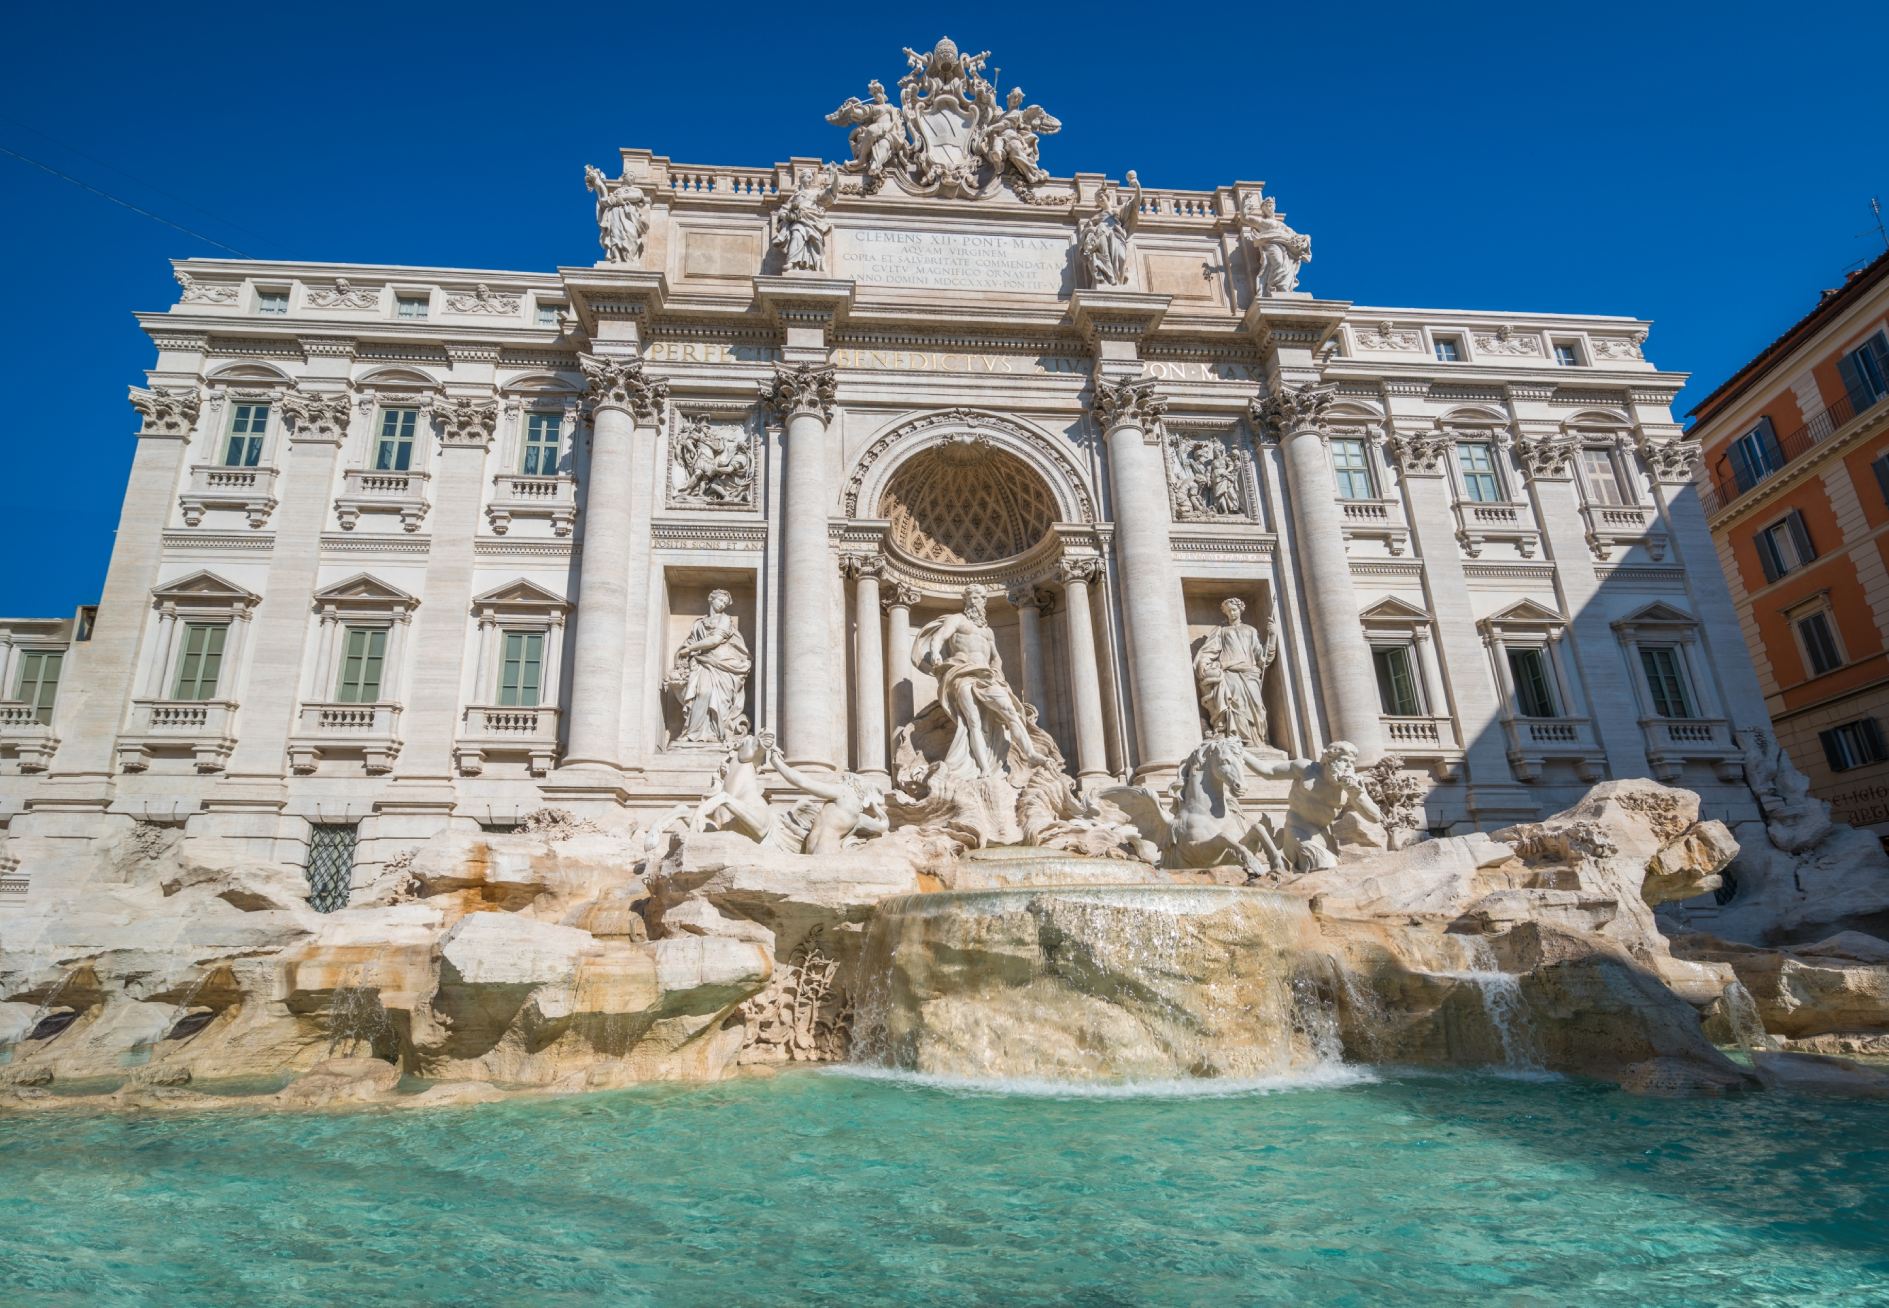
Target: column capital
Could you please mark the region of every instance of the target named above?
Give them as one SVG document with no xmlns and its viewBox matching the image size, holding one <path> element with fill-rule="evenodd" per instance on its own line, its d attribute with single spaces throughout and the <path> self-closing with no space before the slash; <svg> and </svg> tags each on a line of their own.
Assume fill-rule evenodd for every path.
<svg viewBox="0 0 1889 1308">
<path fill-rule="evenodd" d="M 667 380 L 648 376 L 639 360 L 594 355 L 580 352 L 577 357 L 588 381 L 590 401 L 593 413 L 615 409 L 627 413 L 634 419 L 653 421 L 659 416 L 668 399 L 669 387 Z"/>
<path fill-rule="evenodd" d="M 1091 557 L 1063 558 L 1058 564 L 1057 573 L 1058 579 L 1066 585 L 1087 585 L 1099 579 L 1102 573 L 1101 560 Z"/>
<path fill-rule="evenodd" d="M 1687 483 L 1692 481 L 1701 457 L 1701 443 L 1675 430 L 1668 435 L 1643 430 L 1637 437 L 1637 450 L 1656 480 L 1662 483 Z"/>
<path fill-rule="evenodd" d="M 160 386 L 151 388 L 129 387 L 129 401 L 142 417 L 142 424 L 138 435 L 143 438 L 188 438 L 201 409 L 202 395 L 198 388 L 169 388 Z"/>
<path fill-rule="evenodd" d="M 1166 400 L 1157 394 L 1155 380 L 1146 378 L 1111 382 L 1099 375 L 1094 378 L 1091 405 L 1092 411 L 1105 434 L 1121 427 L 1133 427 L 1145 432 L 1159 422 L 1166 412 Z"/>
<path fill-rule="evenodd" d="M 1046 611 L 1053 605 L 1053 596 L 1048 592 L 1039 588 L 1033 583 L 1012 583 L 1006 587 L 1006 599 L 1018 611 L 1031 607 L 1041 613 Z"/>
<path fill-rule="evenodd" d="M 1281 383 L 1274 391 L 1251 401 L 1249 408 L 1255 423 L 1278 440 L 1308 432 L 1324 435 L 1325 415 L 1335 398 L 1335 388 L 1329 385 L 1309 384 L 1297 386 Z"/>
<path fill-rule="evenodd" d="M 833 366 L 776 364 L 774 377 L 762 387 L 762 402 L 785 420 L 804 414 L 815 414 L 824 422 L 830 421 L 836 399 L 837 373 Z"/>
<path fill-rule="evenodd" d="M 1385 440 L 1386 448 L 1405 475 L 1437 476 L 1442 474 L 1452 441 L 1448 433 L 1432 430 L 1417 431 L 1393 431 Z"/>
<path fill-rule="evenodd" d="M 882 588 L 881 606 L 886 609 L 901 608 L 910 609 L 919 603 L 923 595 L 917 588 L 906 582 L 895 580 L 891 580 Z"/>
<path fill-rule="evenodd" d="M 1572 464 L 1578 445 L 1577 438 L 1558 432 L 1530 431 L 1525 427 L 1515 449 L 1529 480 L 1568 480 L 1572 475 Z"/>
<path fill-rule="evenodd" d="M 319 392 L 305 390 L 298 387 L 285 394 L 281 402 L 282 411 L 294 424 L 288 439 L 293 443 L 340 444 L 345 439 L 352 415 L 352 398 L 347 391 Z"/>
<path fill-rule="evenodd" d="M 877 553 L 852 552 L 840 555 L 839 565 L 842 574 L 850 579 L 870 578 L 876 579 L 882 576 L 885 568 L 885 558 Z"/>
<path fill-rule="evenodd" d="M 443 447 L 469 447 L 483 450 L 488 448 L 496 428 L 498 412 L 495 400 L 461 396 L 443 401 L 435 407 L 435 412 L 442 424 L 441 443 Z"/>
</svg>

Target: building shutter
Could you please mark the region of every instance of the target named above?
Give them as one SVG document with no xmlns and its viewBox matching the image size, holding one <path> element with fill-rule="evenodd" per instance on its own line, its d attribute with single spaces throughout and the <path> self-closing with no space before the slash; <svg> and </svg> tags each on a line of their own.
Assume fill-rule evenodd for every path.
<svg viewBox="0 0 1889 1308">
<path fill-rule="evenodd" d="M 1835 729 L 1819 732 L 1819 740 L 1824 750 L 1828 766 L 1834 771 L 1843 771 L 1846 766 L 1839 740 L 1839 731 Z"/>
<path fill-rule="evenodd" d="M 1889 453 L 1876 457 L 1871 466 L 1876 478 L 1879 490 L 1883 498 L 1885 505 L 1889 505 Z"/>
<path fill-rule="evenodd" d="M 1872 718 L 1865 718 L 1858 721 L 1857 725 L 1868 747 L 1869 761 L 1880 761 L 1889 756 L 1889 744 L 1885 743 L 1884 735 L 1879 722 Z"/>
<path fill-rule="evenodd" d="M 1778 556 L 1771 528 L 1765 528 L 1757 532 L 1754 537 L 1754 544 L 1766 582 L 1774 582 L 1783 575 L 1784 569 L 1781 560 Z"/>
<path fill-rule="evenodd" d="M 1806 522 L 1800 511 L 1792 510 L 1786 520 L 1801 564 L 1816 559 L 1817 553 L 1813 546 Z"/>
</svg>

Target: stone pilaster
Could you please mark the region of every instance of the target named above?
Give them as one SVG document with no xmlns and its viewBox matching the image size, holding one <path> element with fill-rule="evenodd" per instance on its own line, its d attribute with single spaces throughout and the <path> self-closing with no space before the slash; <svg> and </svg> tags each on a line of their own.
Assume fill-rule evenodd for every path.
<svg viewBox="0 0 1889 1308">
<path fill-rule="evenodd" d="M 785 425 L 785 464 L 782 488 L 780 742 L 790 764 L 832 768 L 839 757 L 834 732 L 837 670 L 832 641 L 832 560 L 827 531 L 833 496 L 828 473 L 827 425 L 832 416 L 836 389 L 835 369 L 804 364 L 778 366 L 762 397 Z"/>
<path fill-rule="evenodd" d="M 1008 587 L 1007 598 L 1018 614 L 1019 628 L 1019 645 L 1023 665 L 1021 671 L 1021 690 L 1024 701 L 1036 707 L 1040 718 L 1046 716 L 1047 697 L 1042 634 L 1042 618 L 1051 598 L 1033 585 L 1017 584 Z"/>
<path fill-rule="evenodd" d="M 1065 559 L 1059 566 L 1059 577 L 1063 583 L 1077 757 L 1078 780 L 1083 789 L 1109 780 L 1101 684 L 1098 672 L 1090 590 L 1102 573 L 1100 561 L 1092 558 Z"/>
<path fill-rule="evenodd" d="M 655 426 L 668 399 L 668 382 L 648 376 L 640 362 L 631 359 L 579 354 L 589 384 L 592 441 L 584 501 L 582 555 L 573 641 L 570 723 L 564 768 L 614 773 L 625 765 L 625 664 L 646 662 L 646 626 L 640 608 L 632 614 L 632 586 L 644 594 L 648 585 L 652 473 L 638 471 L 653 455 L 639 456 L 639 445 L 654 446 Z M 582 778 L 563 776 L 559 783 Z"/>
<path fill-rule="evenodd" d="M 1357 747 L 1363 760 L 1373 760 L 1383 752 L 1381 708 L 1372 665 L 1363 647 L 1360 612 L 1352 580 L 1323 419 L 1333 394 L 1326 387 L 1280 385 L 1268 396 L 1253 403 L 1253 417 L 1280 445 L 1285 461 L 1293 518 L 1292 533 L 1308 605 L 1313 652 L 1323 696 L 1329 739 L 1346 739 Z"/>
<path fill-rule="evenodd" d="M 915 712 L 910 616 L 912 607 L 919 602 L 920 594 L 914 587 L 895 581 L 883 594 L 886 622 L 885 692 L 887 721 L 894 732 L 914 718 Z"/>
<path fill-rule="evenodd" d="M 880 606 L 880 579 L 884 569 L 884 559 L 876 554 L 849 554 L 842 559 L 842 570 L 854 582 L 854 769 L 882 783 L 890 779 L 886 764 L 885 697 L 884 693 L 885 665 Z"/>
<path fill-rule="evenodd" d="M 1178 578 L 1173 568 L 1169 535 L 1171 514 L 1158 425 L 1166 407 L 1150 380 L 1111 382 L 1099 376 L 1094 383 L 1094 417 L 1106 441 L 1116 529 L 1114 542 L 1120 567 L 1132 710 L 1138 744 L 1135 776 L 1170 773 L 1201 740 Z"/>
</svg>

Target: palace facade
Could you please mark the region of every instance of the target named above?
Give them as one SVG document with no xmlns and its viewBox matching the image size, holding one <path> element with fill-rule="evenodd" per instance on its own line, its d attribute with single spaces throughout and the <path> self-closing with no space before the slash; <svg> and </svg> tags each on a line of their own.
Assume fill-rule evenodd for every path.
<svg viewBox="0 0 1889 1308">
<path fill-rule="evenodd" d="M 917 761 L 909 730 L 938 692 L 911 657 L 914 636 L 980 585 L 1007 674 L 1080 782 L 1165 777 L 1210 732 L 1220 650 L 1246 649 L 1250 744 L 1302 758 L 1341 738 L 1422 782 L 1422 825 L 1453 832 L 1553 813 L 1602 778 L 1652 776 L 1701 791 L 1711 816 L 1756 818 L 1736 733 L 1770 724 L 1693 481 L 1698 455 L 1669 410 L 1684 379 L 1647 361 L 1648 322 L 1630 317 L 1378 307 L 1298 287 L 1310 249 L 1256 181 L 1182 192 L 1040 166 L 1055 119 L 984 81 L 981 61 L 940 43 L 889 96 L 877 83 L 808 134 L 849 161 L 797 158 L 765 168 L 687 165 L 629 148 L 615 178 L 591 171 L 602 260 L 541 272 L 193 259 L 177 262 L 177 302 L 139 317 L 157 356 L 132 398 L 138 443 L 109 572 L 94 620 L 6 623 L 0 790 L 9 889 L 27 894 L 102 833 L 154 822 L 283 867 L 336 858 L 375 865 L 447 825 L 506 827 L 541 807 L 650 819 L 710 790 L 730 740 L 771 729 L 794 767 L 896 784 Z M 1222 640 L 1229 598 L 1254 640 Z"/>
</svg>

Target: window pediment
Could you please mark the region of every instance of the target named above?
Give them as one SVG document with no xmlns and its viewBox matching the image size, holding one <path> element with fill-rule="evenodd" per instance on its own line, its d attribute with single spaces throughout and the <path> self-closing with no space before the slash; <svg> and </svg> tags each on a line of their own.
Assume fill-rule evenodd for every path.
<svg viewBox="0 0 1889 1308">
<path fill-rule="evenodd" d="M 151 594 L 156 603 L 191 607 L 232 610 L 247 610 L 260 602 L 260 596 L 207 570 L 200 570 L 154 589 Z"/>
<path fill-rule="evenodd" d="M 1482 619 L 1477 625 L 1487 630 L 1509 627 L 1566 626 L 1566 620 L 1560 613 L 1531 599 L 1524 599 Z"/>
<path fill-rule="evenodd" d="M 1364 622 L 1381 625 L 1398 625 L 1429 624 L 1432 620 L 1431 615 L 1425 610 L 1394 596 L 1386 596 L 1362 612 L 1360 616 Z"/>
<path fill-rule="evenodd" d="M 567 612 L 570 606 L 566 599 L 526 579 L 518 578 L 473 598 L 472 607 L 476 612 L 497 617 L 526 616 L 542 618 Z"/>
<path fill-rule="evenodd" d="M 314 595 L 316 607 L 323 609 L 393 613 L 406 613 L 419 606 L 420 601 L 410 594 L 367 573 L 361 573 L 319 590 Z"/>
</svg>

